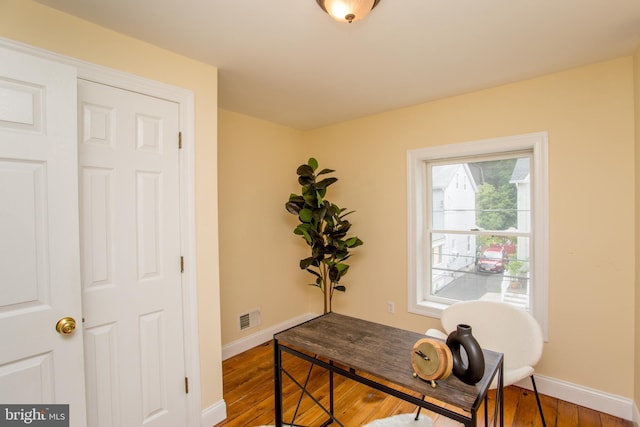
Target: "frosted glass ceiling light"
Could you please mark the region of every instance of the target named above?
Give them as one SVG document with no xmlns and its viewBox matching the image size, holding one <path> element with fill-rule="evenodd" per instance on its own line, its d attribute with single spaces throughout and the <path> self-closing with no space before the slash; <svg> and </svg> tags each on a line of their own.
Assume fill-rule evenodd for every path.
<svg viewBox="0 0 640 427">
<path fill-rule="evenodd" d="M 322 9 L 339 22 L 350 22 L 357 21 L 364 18 L 381 0 L 316 0 L 318 4 Z"/>
</svg>

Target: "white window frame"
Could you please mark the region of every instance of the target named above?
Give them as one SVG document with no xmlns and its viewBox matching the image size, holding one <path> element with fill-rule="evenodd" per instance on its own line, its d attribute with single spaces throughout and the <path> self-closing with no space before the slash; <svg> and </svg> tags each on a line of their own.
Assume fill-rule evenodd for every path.
<svg viewBox="0 0 640 427">
<path fill-rule="evenodd" d="M 408 150 L 407 155 L 407 192 L 408 288 L 408 308 L 411 313 L 438 318 L 447 304 L 429 301 L 425 298 L 423 281 L 428 267 L 424 262 L 430 248 L 425 247 L 425 234 L 427 227 L 427 211 L 428 192 L 426 174 L 428 162 L 445 159 L 466 158 L 522 151 L 532 151 L 532 169 L 532 252 L 533 256 L 532 271 L 535 284 L 532 291 L 529 310 L 541 326 L 545 340 L 548 336 L 549 230 L 548 196 L 549 192 L 548 165 L 548 132 L 534 133 Z"/>
</svg>

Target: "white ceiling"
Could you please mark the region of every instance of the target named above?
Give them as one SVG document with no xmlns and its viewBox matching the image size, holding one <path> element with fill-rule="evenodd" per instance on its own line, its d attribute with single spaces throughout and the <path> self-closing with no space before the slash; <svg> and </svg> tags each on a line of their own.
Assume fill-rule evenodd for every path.
<svg viewBox="0 0 640 427">
<path fill-rule="evenodd" d="M 219 105 L 223 108 L 300 129 L 307 129 L 519 80 L 630 54 L 640 45 L 640 0 L 382 0 L 366 19 L 352 24 L 335 22 L 319 8 L 315 0 L 37 0 L 44 4 L 212 65 L 219 68 Z"/>
</svg>

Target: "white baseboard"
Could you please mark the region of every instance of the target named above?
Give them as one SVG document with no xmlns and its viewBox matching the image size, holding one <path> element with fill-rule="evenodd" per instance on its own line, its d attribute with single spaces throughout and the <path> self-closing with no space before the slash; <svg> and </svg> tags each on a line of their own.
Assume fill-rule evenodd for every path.
<svg viewBox="0 0 640 427">
<path fill-rule="evenodd" d="M 226 409 L 226 404 L 224 400 L 221 400 L 207 408 L 202 411 L 201 418 L 201 427 L 212 427 L 221 422 L 227 418 Z"/>
<path fill-rule="evenodd" d="M 536 385 L 539 393 L 602 412 L 627 420 L 633 420 L 633 406 L 635 406 L 633 400 L 605 392 L 553 378 L 535 374 Z M 515 385 L 531 390 L 533 389 L 530 379 L 525 379 Z"/>
<path fill-rule="evenodd" d="M 233 342 L 222 347 L 222 359 L 225 360 L 238 354 L 271 340 L 274 334 L 302 323 L 318 316 L 318 314 L 312 313 L 307 313 L 279 324 L 259 331 L 253 334 Z"/>
<path fill-rule="evenodd" d="M 633 406 L 633 417 L 632 421 L 633 421 L 635 427 L 636 427 L 640 426 L 640 412 L 638 407 L 636 403 L 634 401 Z"/>
</svg>

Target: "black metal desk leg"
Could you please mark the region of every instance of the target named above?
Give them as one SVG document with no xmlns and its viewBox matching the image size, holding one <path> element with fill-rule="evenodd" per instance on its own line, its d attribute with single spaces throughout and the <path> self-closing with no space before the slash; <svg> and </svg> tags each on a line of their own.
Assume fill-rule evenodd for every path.
<svg viewBox="0 0 640 427">
<path fill-rule="evenodd" d="M 478 419 L 477 408 L 476 410 L 471 412 L 471 419 L 463 424 L 465 425 L 466 426 L 476 427 L 478 424 Z"/>
<path fill-rule="evenodd" d="M 418 406 L 417 412 L 414 420 L 417 421 L 419 420 L 420 413 L 422 408 L 421 406 Z M 424 400 L 426 396 L 424 395 L 422 395 L 421 399 Z"/>
<path fill-rule="evenodd" d="M 484 401 L 484 410 L 485 426 L 488 426 L 488 409 L 489 411 L 488 404 L 488 394 L 485 394 Z"/>
<path fill-rule="evenodd" d="M 500 403 L 499 401 L 500 423 L 500 427 L 503 427 L 504 423 L 504 393 L 503 387 L 504 389 L 503 369 L 504 361 L 502 360 L 499 367 L 498 374 L 499 375 L 498 380 L 498 391 L 499 397 Z"/>
<path fill-rule="evenodd" d="M 330 414 L 333 419 L 334 413 L 334 376 L 333 378 L 334 373 L 332 369 L 329 372 L 330 392 Z M 333 361 L 331 360 L 329 365 L 333 366 Z"/>
<path fill-rule="evenodd" d="M 274 339 L 273 343 L 274 353 L 274 389 L 275 411 L 275 427 L 282 427 L 283 418 L 282 399 L 282 356 L 278 340 Z"/>
</svg>

